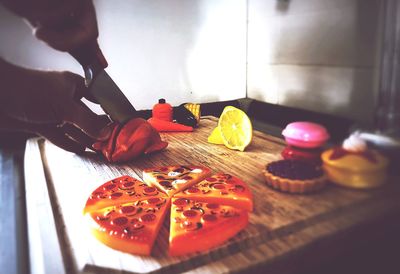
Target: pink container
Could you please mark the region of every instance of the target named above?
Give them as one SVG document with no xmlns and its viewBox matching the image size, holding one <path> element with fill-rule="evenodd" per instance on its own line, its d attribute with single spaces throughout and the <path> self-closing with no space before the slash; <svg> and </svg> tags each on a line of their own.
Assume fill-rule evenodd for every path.
<svg viewBox="0 0 400 274">
<path fill-rule="evenodd" d="M 290 145 L 303 148 L 315 148 L 323 146 L 330 137 L 325 127 L 319 124 L 314 123 L 310 122 L 305 122 L 295 122 L 288 124 L 281 134 L 285 137 L 286 142 Z"/>
</svg>

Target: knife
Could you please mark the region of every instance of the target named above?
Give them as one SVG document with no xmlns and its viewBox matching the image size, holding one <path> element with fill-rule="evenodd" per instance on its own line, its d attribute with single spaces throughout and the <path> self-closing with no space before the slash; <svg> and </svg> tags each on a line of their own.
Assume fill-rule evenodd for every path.
<svg viewBox="0 0 400 274">
<path fill-rule="evenodd" d="M 84 96 L 90 99 L 95 100 L 110 117 L 112 120 L 123 124 L 132 118 L 137 116 L 136 114 L 136 110 L 123 93 L 104 69 L 108 66 L 108 64 L 96 40 L 87 43 L 76 49 L 69 52 L 82 66 L 85 74 L 85 83 L 88 89 L 88 96 Z"/>
</svg>

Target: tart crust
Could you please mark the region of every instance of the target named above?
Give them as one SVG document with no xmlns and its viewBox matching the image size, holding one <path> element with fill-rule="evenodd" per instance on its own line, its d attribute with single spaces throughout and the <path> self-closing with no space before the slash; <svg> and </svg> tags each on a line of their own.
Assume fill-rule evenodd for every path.
<svg viewBox="0 0 400 274">
<path fill-rule="evenodd" d="M 324 172 L 321 176 L 311 179 L 299 180 L 301 179 L 291 179 L 277 176 L 265 169 L 264 174 L 265 180 L 267 185 L 277 190 L 284 192 L 301 194 L 313 192 L 319 190 L 324 187 L 327 181 L 327 177 Z"/>
</svg>

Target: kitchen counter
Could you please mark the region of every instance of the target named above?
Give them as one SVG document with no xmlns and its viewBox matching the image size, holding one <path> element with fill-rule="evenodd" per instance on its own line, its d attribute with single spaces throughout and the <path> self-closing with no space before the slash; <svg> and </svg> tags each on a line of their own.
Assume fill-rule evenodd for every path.
<svg viewBox="0 0 400 274">
<path fill-rule="evenodd" d="M 243 152 L 229 150 L 225 147 L 207 143 L 207 136 L 216 125 L 217 119 L 212 117 L 203 117 L 199 128 L 192 133 L 182 133 L 162 134 L 170 144 L 166 151 L 136 160 L 124 165 L 108 164 L 94 154 L 79 156 L 64 151 L 40 138 L 32 139 L 27 142 L 25 157 L 26 194 L 30 263 L 32 273 L 82 273 L 86 272 L 105 273 L 175 273 L 179 272 L 214 273 L 238 272 L 299 273 L 322 266 L 333 258 L 345 253 L 345 248 L 370 241 L 377 235 L 388 230 L 399 231 L 400 204 L 398 200 L 400 192 L 399 178 L 393 178 L 382 188 L 366 191 L 358 191 L 330 185 L 318 193 L 307 195 L 292 195 L 274 191 L 264 184 L 262 172 L 267 162 L 280 159 L 280 152 L 284 146 L 284 140 L 255 130 L 252 144 Z M 243 179 L 250 187 L 254 195 L 255 208 L 247 228 L 225 244 L 208 252 L 173 258 L 166 254 L 168 227 L 163 227 L 151 257 L 142 257 L 123 253 L 107 248 L 87 233 L 81 212 L 86 199 L 94 188 L 110 179 L 127 174 L 140 179 L 144 168 L 169 164 L 199 164 L 209 166 L 214 172 L 223 171 Z"/>
</svg>

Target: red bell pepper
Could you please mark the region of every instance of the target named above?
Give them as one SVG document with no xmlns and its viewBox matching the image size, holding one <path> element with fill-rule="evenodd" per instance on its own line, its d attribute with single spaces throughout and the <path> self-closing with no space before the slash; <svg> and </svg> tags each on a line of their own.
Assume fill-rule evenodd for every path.
<svg viewBox="0 0 400 274">
<path fill-rule="evenodd" d="M 105 158 L 110 162 L 125 162 L 136 158 L 143 154 L 147 154 L 162 150 L 168 146 L 168 143 L 161 140 L 159 133 L 145 120 L 141 118 L 132 118 L 130 121 L 123 125 L 114 122 L 112 135 L 107 141 L 94 143 L 93 148 L 97 151 L 101 151 Z"/>
</svg>

